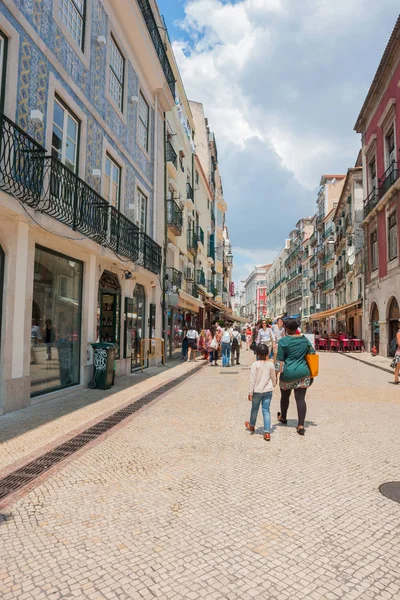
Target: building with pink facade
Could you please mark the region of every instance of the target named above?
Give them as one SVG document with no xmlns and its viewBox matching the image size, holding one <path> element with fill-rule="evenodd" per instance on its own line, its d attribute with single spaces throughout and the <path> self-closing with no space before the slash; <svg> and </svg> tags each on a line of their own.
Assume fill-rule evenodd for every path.
<svg viewBox="0 0 400 600">
<path fill-rule="evenodd" d="M 376 347 L 380 355 L 387 356 L 391 340 L 395 337 L 399 318 L 400 292 L 400 242 L 398 231 L 400 216 L 400 170 L 399 166 L 400 130 L 400 16 L 397 21 L 355 125 L 355 130 L 362 135 L 363 188 L 365 195 L 362 218 L 364 237 L 365 296 L 364 301 L 364 337 L 368 349 Z"/>
</svg>

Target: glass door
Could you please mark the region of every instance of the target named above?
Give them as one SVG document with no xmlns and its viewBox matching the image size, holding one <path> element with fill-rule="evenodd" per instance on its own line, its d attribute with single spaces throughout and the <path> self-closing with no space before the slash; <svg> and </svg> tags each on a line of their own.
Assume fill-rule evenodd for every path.
<svg viewBox="0 0 400 600">
<path fill-rule="evenodd" d="M 145 336 L 145 293 L 144 288 L 141 284 L 136 284 L 133 295 L 132 302 L 132 318 L 131 341 L 131 370 L 133 371 L 141 366 L 142 340 Z"/>
</svg>

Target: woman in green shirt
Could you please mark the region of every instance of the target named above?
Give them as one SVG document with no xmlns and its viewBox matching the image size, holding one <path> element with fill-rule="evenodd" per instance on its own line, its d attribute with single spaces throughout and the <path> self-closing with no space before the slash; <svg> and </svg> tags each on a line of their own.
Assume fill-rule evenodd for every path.
<svg viewBox="0 0 400 600">
<path fill-rule="evenodd" d="M 315 350 L 306 337 L 297 333 L 299 325 L 295 319 L 289 319 L 286 323 L 286 335 L 279 342 L 277 356 L 277 362 L 276 369 L 281 373 L 280 377 L 281 399 L 281 412 L 278 412 L 278 418 L 279 422 L 285 425 L 287 424 L 287 414 L 291 392 L 293 388 L 294 391 L 298 414 L 298 421 L 297 434 L 304 435 L 304 425 L 306 413 L 306 403 L 305 399 L 307 388 L 311 385 L 312 381 L 306 359 L 306 353 L 315 354 Z"/>
</svg>

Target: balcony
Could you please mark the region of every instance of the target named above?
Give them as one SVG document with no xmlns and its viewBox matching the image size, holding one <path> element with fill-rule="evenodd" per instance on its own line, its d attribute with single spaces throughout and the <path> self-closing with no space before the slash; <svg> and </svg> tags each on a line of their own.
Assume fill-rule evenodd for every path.
<svg viewBox="0 0 400 600">
<path fill-rule="evenodd" d="M 379 180 L 379 199 L 383 198 L 387 191 L 392 187 L 399 177 L 400 175 L 399 171 L 397 167 L 397 163 L 393 162 L 389 167 L 384 174 Z"/>
<path fill-rule="evenodd" d="M 46 150 L 4 115 L 0 119 L 0 158 L 1 164 L 0 189 L 16 198 L 22 203 L 55 219 L 103 246 L 156 274 L 161 272 L 161 247 L 117 209 L 112 206 L 84 181 L 54 157 L 46 156 Z"/>
<path fill-rule="evenodd" d="M 310 263 L 310 267 L 313 268 L 315 267 L 317 263 L 317 259 L 316 255 L 313 255 L 311 258 Z"/>
<path fill-rule="evenodd" d="M 194 201 L 194 194 L 193 189 L 190 183 L 187 182 L 186 185 L 186 192 L 187 192 L 186 196 L 188 200 Z"/>
<path fill-rule="evenodd" d="M 317 248 L 317 257 L 321 259 L 323 258 L 325 252 L 325 248 L 324 247 L 321 243 Z"/>
<path fill-rule="evenodd" d="M 206 280 L 206 285 L 208 293 L 214 295 L 215 288 L 214 284 L 213 279 L 208 279 L 210 280 Z"/>
<path fill-rule="evenodd" d="M 310 238 L 310 246 L 312 246 L 316 245 L 318 241 L 318 237 L 317 232 L 314 231 Z"/>
<path fill-rule="evenodd" d="M 329 252 L 323 255 L 322 264 L 324 265 L 328 264 L 334 260 L 335 258 L 335 256 L 333 252 Z"/>
<path fill-rule="evenodd" d="M 336 288 L 344 279 L 344 269 L 342 268 L 337 274 L 334 278 L 334 287 Z"/>
<path fill-rule="evenodd" d="M 302 271 L 301 267 L 297 267 L 296 269 L 291 272 L 288 276 L 288 281 L 290 281 L 300 275 L 301 275 Z"/>
<path fill-rule="evenodd" d="M 202 228 L 201 227 L 197 227 L 197 233 L 196 231 L 197 238 L 197 242 L 202 244 L 204 248 L 204 232 Z"/>
<path fill-rule="evenodd" d="M 182 232 L 183 220 L 183 212 L 174 200 L 171 199 L 167 201 L 167 223 L 168 227 L 176 236 L 180 236 Z"/>
<path fill-rule="evenodd" d="M 167 163 L 171 163 L 175 168 L 176 171 L 177 169 L 177 164 L 178 158 L 176 153 L 170 141 L 168 139 L 166 142 L 166 150 L 165 148 L 166 155 L 166 159 Z"/>
<path fill-rule="evenodd" d="M 166 284 L 166 288 L 168 291 L 177 290 L 181 289 L 182 285 L 182 273 L 176 269 L 171 267 L 167 267 L 166 270 L 166 274 L 168 277 Z"/>
<path fill-rule="evenodd" d="M 310 309 L 306 308 L 302 310 L 302 315 L 303 317 L 307 317 L 310 316 Z"/>
<path fill-rule="evenodd" d="M 198 296 L 198 290 L 197 285 L 195 282 L 191 281 L 187 281 L 186 288 L 187 293 L 195 298 L 199 297 Z"/>
<path fill-rule="evenodd" d="M 211 207 L 211 221 L 215 226 L 215 212 L 213 207 Z"/>
<path fill-rule="evenodd" d="M 310 306 L 310 315 L 315 314 L 316 310 L 315 306 L 311 305 L 313 306 Z"/>
<path fill-rule="evenodd" d="M 317 229 L 318 231 L 322 232 L 324 228 L 324 216 L 323 214 L 319 214 L 316 219 L 316 223 Z"/>
<path fill-rule="evenodd" d="M 326 292 L 327 292 L 333 289 L 334 285 L 334 281 L 331 277 L 331 279 L 326 280 L 323 287 L 323 291 Z"/>
<path fill-rule="evenodd" d="M 318 274 L 316 279 L 317 285 L 319 285 L 325 282 L 325 274 L 323 273 L 319 273 L 321 274 Z"/>
<path fill-rule="evenodd" d="M 187 250 L 193 254 L 197 253 L 197 237 L 195 232 L 193 229 L 189 229 L 187 233 Z"/>
<path fill-rule="evenodd" d="M 310 291 L 313 292 L 315 291 L 316 287 L 316 282 L 317 281 L 314 280 L 310 281 Z"/>
<path fill-rule="evenodd" d="M 378 204 L 379 200 L 378 192 L 376 188 L 373 188 L 372 190 L 364 201 L 364 220 L 368 215 L 375 207 Z"/>
<path fill-rule="evenodd" d="M 205 274 L 202 268 L 196 271 L 196 281 L 197 285 L 202 285 L 200 286 L 206 287 L 206 283 Z"/>
<path fill-rule="evenodd" d="M 326 303 L 321 303 L 319 306 L 319 307 L 316 312 L 319 313 L 317 312 L 322 312 L 326 310 L 327 308 L 327 307 Z"/>
<path fill-rule="evenodd" d="M 326 239 L 333 234 L 333 227 L 331 226 L 325 230 L 323 234 L 323 238 L 324 240 Z"/>
<path fill-rule="evenodd" d="M 298 289 L 292 292 L 286 296 L 286 301 L 287 303 L 295 300 L 302 297 L 302 292 L 301 288 L 298 288 Z"/>
<path fill-rule="evenodd" d="M 166 53 L 165 47 L 159 32 L 159 29 L 148 0 L 137 0 L 140 9 L 157 54 L 159 60 L 173 97 L 175 100 L 175 80 L 173 72 Z"/>
</svg>

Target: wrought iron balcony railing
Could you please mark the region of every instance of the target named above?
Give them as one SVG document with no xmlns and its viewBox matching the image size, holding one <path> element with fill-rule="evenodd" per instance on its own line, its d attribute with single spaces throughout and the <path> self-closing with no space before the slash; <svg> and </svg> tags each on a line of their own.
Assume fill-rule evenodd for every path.
<svg viewBox="0 0 400 600">
<path fill-rule="evenodd" d="M 334 281 L 331 277 L 331 279 L 326 280 L 323 287 L 323 291 L 326 292 L 332 290 L 334 286 Z"/>
<path fill-rule="evenodd" d="M 310 306 L 310 315 L 315 314 L 316 310 L 315 306 L 311 305 L 313 306 Z"/>
<path fill-rule="evenodd" d="M 317 243 L 318 239 L 318 236 L 316 231 L 314 231 L 310 238 L 310 245 L 313 246 Z"/>
<path fill-rule="evenodd" d="M 206 287 L 205 273 L 204 272 L 202 269 L 198 269 L 200 270 L 197 270 L 197 274 L 196 281 L 197 285 L 202 285 L 200 286 Z"/>
<path fill-rule="evenodd" d="M 314 291 L 316 288 L 316 281 L 312 280 L 311 282 L 310 280 L 310 291 Z"/>
<path fill-rule="evenodd" d="M 177 168 L 177 155 L 170 141 L 168 139 L 166 142 L 166 160 L 167 162 L 171 162 L 175 167 L 176 170 Z"/>
<path fill-rule="evenodd" d="M 214 225 L 215 223 L 215 213 L 214 208 L 211 207 L 211 221 Z"/>
<path fill-rule="evenodd" d="M 325 275 L 324 273 L 320 273 L 319 275 L 318 273 L 316 280 L 317 284 L 323 283 L 325 280 Z"/>
<path fill-rule="evenodd" d="M 381 199 L 392 186 L 396 182 L 400 175 L 400 173 L 397 167 L 397 163 L 393 162 L 385 172 L 383 176 L 379 180 L 379 199 Z"/>
<path fill-rule="evenodd" d="M 161 271 L 161 247 L 118 210 L 112 206 L 84 181 L 53 156 L 46 156 L 46 151 L 21 129 L 5 116 L 0 114 L 0 189 L 15 197 L 23 203 L 54 218 L 89 238 L 157 274 Z"/>
<path fill-rule="evenodd" d="M 208 244 L 207 251 L 207 256 L 211 258 L 215 261 L 215 245 L 213 237 L 210 237 Z"/>
<path fill-rule="evenodd" d="M 197 237 L 195 232 L 193 229 L 189 229 L 187 233 L 187 247 L 189 251 L 194 252 L 197 250 Z"/>
<path fill-rule="evenodd" d="M 333 228 L 334 227 L 330 226 L 324 231 L 323 236 L 323 238 L 324 240 L 328 238 L 333 232 Z"/>
<path fill-rule="evenodd" d="M 335 256 L 333 252 L 327 252 L 324 256 L 322 260 L 322 264 L 325 265 L 329 263 L 334 260 Z"/>
<path fill-rule="evenodd" d="M 352 219 L 352 215 L 351 214 L 347 214 L 345 220 L 345 228 L 346 230 L 351 227 L 352 227 L 353 223 Z"/>
<path fill-rule="evenodd" d="M 326 303 L 322 303 L 319 305 L 319 309 L 318 307 L 317 312 L 322 312 L 326 310 L 327 308 L 327 307 Z"/>
<path fill-rule="evenodd" d="M 197 242 L 202 244 L 204 247 L 204 232 L 202 228 L 201 227 L 197 227 L 196 236 L 197 234 Z"/>
<path fill-rule="evenodd" d="M 139 6 L 154 46 L 162 68 L 172 94 L 175 100 L 175 78 L 165 50 L 164 44 L 161 38 L 158 27 L 148 0 L 137 0 Z"/>
<path fill-rule="evenodd" d="M 194 196 L 193 189 L 190 183 L 187 182 L 186 185 L 187 195 L 187 199 L 194 200 Z"/>
<path fill-rule="evenodd" d="M 375 188 L 373 188 L 364 201 L 364 217 L 365 219 L 368 215 L 378 203 L 379 201 L 378 190 Z"/>
<path fill-rule="evenodd" d="M 198 296 L 198 291 L 197 284 L 194 282 L 187 282 L 187 290 L 186 288 L 187 293 L 191 295 L 195 298 L 199 297 Z"/>
<path fill-rule="evenodd" d="M 166 289 L 169 290 L 175 289 L 178 290 L 182 287 L 182 273 L 176 269 L 172 267 L 167 267 L 166 270 L 166 274 L 168 277 L 166 284 Z"/>
<path fill-rule="evenodd" d="M 344 280 L 344 268 L 342 268 L 334 277 L 334 288 Z"/>
<path fill-rule="evenodd" d="M 182 232 L 183 220 L 183 211 L 179 207 L 177 203 L 173 199 L 167 200 L 167 221 L 168 227 L 172 230 L 174 234 L 179 236 Z"/>
<path fill-rule="evenodd" d="M 286 296 L 286 301 L 289 302 L 302 297 L 302 292 L 301 288 L 297 288 L 299 289 L 295 290 Z"/>
<path fill-rule="evenodd" d="M 214 285 L 213 279 L 209 279 L 206 281 L 207 291 L 210 293 L 214 295 L 215 286 Z"/>
</svg>

